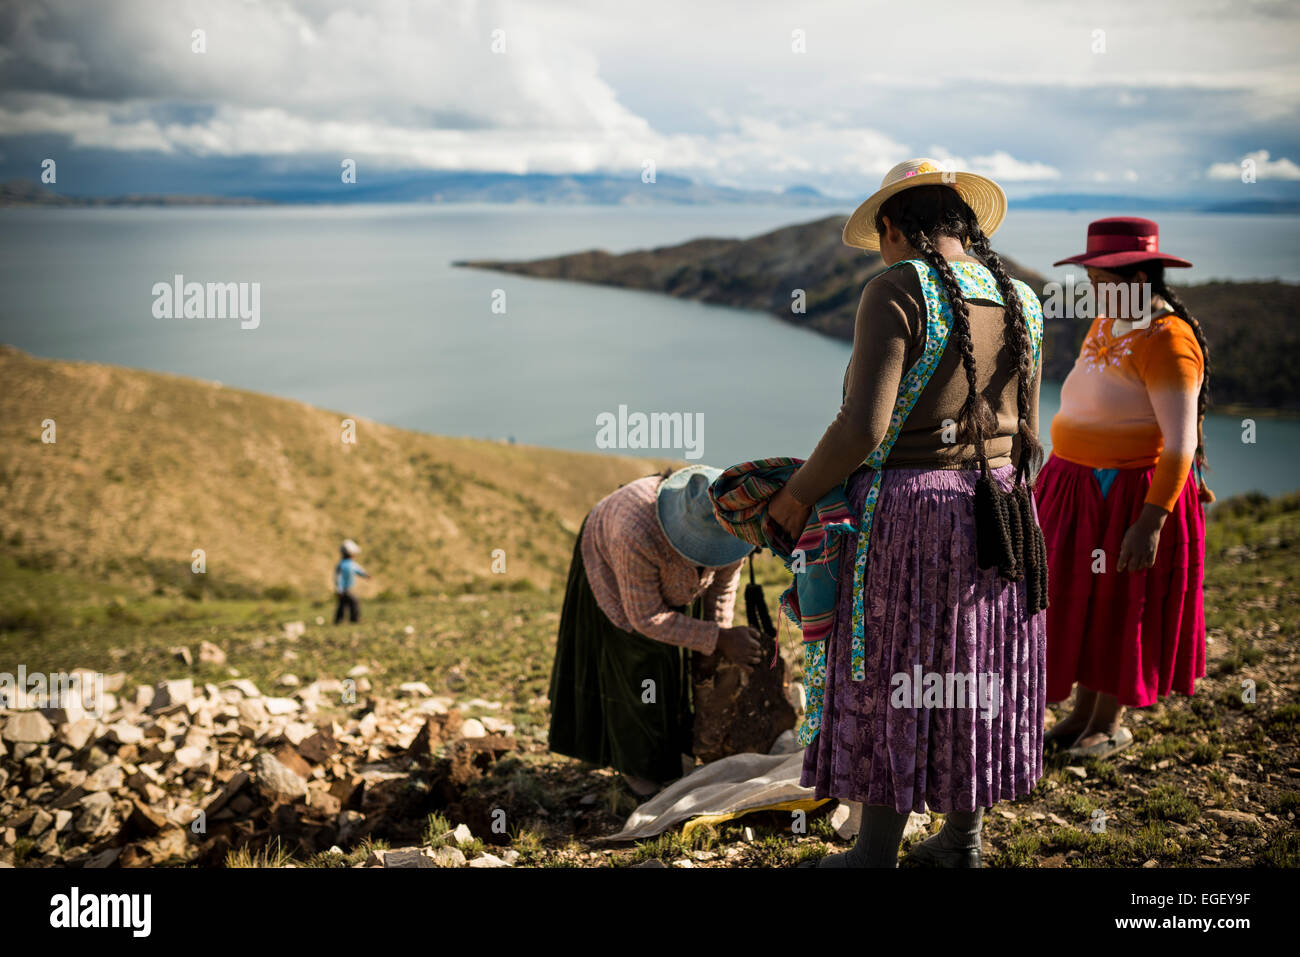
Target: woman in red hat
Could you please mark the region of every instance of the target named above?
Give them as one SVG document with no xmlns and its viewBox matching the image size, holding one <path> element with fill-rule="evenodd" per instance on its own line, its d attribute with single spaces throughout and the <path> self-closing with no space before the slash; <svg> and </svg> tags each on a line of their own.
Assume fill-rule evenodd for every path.
<svg viewBox="0 0 1300 957">
<path fill-rule="evenodd" d="M 1046 734 L 1046 741 L 1067 748 L 1070 755 L 1106 757 L 1132 744 L 1133 735 L 1121 722 L 1125 707 L 1145 707 L 1174 692 L 1192 695 L 1196 679 L 1205 675 L 1205 625 L 1202 594 L 1204 555 L 1204 503 L 1214 500 L 1199 473 L 1205 466 L 1203 423 L 1208 398 L 1208 347 L 1200 326 L 1164 281 L 1165 267 L 1190 267 L 1192 263 L 1158 250 L 1158 225 L 1148 219 L 1121 217 L 1095 221 L 1089 225 L 1086 252 L 1057 262 L 1084 265 L 1098 309 L 1075 364 L 1062 386 L 1060 410 L 1051 423 L 1052 453 L 1037 480 L 1036 495 L 1050 569 L 1047 657 L 1047 701 L 1064 701 L 1078 684 L 1074 708 Z"/>
</svg>

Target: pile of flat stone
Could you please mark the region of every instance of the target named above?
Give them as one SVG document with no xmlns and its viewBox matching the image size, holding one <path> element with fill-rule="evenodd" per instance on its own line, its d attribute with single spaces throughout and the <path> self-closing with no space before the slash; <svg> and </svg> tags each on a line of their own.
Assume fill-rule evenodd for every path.
<svg viewBox="0 0 1300 957">
<path fill-rule="evenodd" d="M 353 847 L 370 836 L 413 774 L 436 766 L 461 785 L 473 779 L 501 755 L 516 748 L 513 726 L 497 717 L 465 717 L 490 702 L 455 703 L 418 682 L 401 686 L 397 699 L 374 697 L 363 665 L 343 680 L 279 681 L 285 696 L 264 695 L 252 681 L 240 678 L 200 685 L 185 677 L 124 690 L 124 675 L 105 675 L 95 714 L 64 697 L 57 707 L 18 695 L 0 707 L 0 866 L 155 866 L 184 863 L 222 865 L 231 849 L 264 846 L 272 837 L 299 859 L 314 853 Z M 453 831 L 436 847 L 374 851 L 360 866 L 510 866 L 511 852 L 482 853 L 470 860 L 460 847 L 473 841 Z M 205 647 L 200 654 L 212 661 L 215 652 Z"/>
</svg>

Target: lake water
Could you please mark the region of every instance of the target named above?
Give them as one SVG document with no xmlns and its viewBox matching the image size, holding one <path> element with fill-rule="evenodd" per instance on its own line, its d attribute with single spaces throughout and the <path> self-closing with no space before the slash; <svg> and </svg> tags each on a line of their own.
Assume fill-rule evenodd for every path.
<svg viewBox="0 0 1300 957">
<path fill-rule="evenodd" d="M 791 327 L 773 317 L 637 292 L 524 278 L 451 267 L 453 259 L 526 258 L 594 248 L 619 251 L 674 243 L 701 236 L 746 236 L 842 210 L 777 207 L 544 207 L 424 205 L 215 209 L 0 210 L 0 340 L 39 356 L 96 361 L 214 380 L 412 429 L 590 451 L 597 449 L 597 415 L 619 411 L 702 413 L 702 461 L 721 466 L 762 455 L 807 455 L 836 411 L 848 345 Z M 1214 267 L 1191 271 L 1189 278 L 1300 278 L 1297 217 L 1162 215 L 1162 245 Z M 1241 419 L 1213 416 L 1206 425 L 1213 486 L 1221 497 L 1252 489 L 1273 493 L 1295 489 L 1300 420 L 1259 418 L 1255 444 L 1243 444 Z M 153 286 L 180 273 L 190 282 L 260 282 L 260 326 L 241 330 L 238 320 L 155 319 Z M 1050 261 L 1080 248 L 1091 215 L 1015 210 L 996 247 L 1051 276 Z M 1057 406 L 1057 388 L 1046 384 L 1042 404 L 1044 431 Z M 492 308 L 504 291 L 504 315 Z"/>
</svg>

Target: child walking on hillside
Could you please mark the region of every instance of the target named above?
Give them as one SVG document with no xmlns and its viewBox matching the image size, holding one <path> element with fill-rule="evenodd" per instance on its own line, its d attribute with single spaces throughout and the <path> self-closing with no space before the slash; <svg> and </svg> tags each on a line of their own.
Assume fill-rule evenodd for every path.
<svg viewBox="0 0 1300 957">
<path fill-rule="evenodd" d="M 354 623 L 359 620 L 359 604 L 351 589 L 356 577 L 366 578 L 370 577 L 355 560 L 354 556 L 361 550 L 355 541 L 348 539 L 343 542 L 340 549 L 342 556 L 335 569 L 335 589 L 337 596 L 337 605 L 334 621 L 336 625 L 342 621 L 345 609 L 349 612 L 350 621 Z"/>
<path fill-rule="evenodd" d="M 1109 300 L 1116 315 L 1098 315 L 1089 330 L 1076 363 L 1062 386 L 1060 410 L 1051 423 L 1052 453 L 1037 481 L 1037 497 L 1050 568 L 1047 662 L 1047 701 L 1063 701 L 1078 683 L 1074 709 L 1045 735 L 1074 756 L 1107 757 L 1132 744 L 1134 735 L 1121 724 L 1125 707 L 1148 707 L 1172 691 L 1192 695 L 1196 679 L 1205 675 L 1205 623 L 1202 597 L 1205 528 L 1203 504 L 1214 500 L 1199 474 L 1205 463 L 1203 428 L 1208 392 L 1208 347 L 1199 325 L 1164 281 L 1164 267 L 1190 267 L 1192 263 L 1159 251 L 1157 223 L 1128 217 L 1097 220 L 1088 227 L 1087 252 L 1058 261 L 1085 266 L 1098 303 Z M 1149 283 L 1150 297 L 1105 295 L 1106 291 Z M 1149 303 L 1144 315 L 1133 308 L 1135 300 Z"/>
</svg>

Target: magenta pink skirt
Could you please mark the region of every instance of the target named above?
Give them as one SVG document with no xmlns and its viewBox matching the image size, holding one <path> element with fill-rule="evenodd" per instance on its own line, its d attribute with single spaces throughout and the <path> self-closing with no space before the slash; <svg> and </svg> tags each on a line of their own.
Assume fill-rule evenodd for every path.
<svg viewBox="0 0 1300 957">
<path fill-rule="evenodd" d="M 1047 619 L 1047 700 L 1054 703 L 1068 698 L 1075 684 L 1116 697 L 1123 706 L 1145 707 L 1174 692 L 1192 696 L 1196 679 L 1205 676 L 1205 622 L 1203 600 L 1205 521 L 1194 474 L 1190 476 L 1161 533 L 1154 566 L 1143 572 L 1115 572 L 1123 536 L 1142 510 L 1154 469 L 1120 469 L 1105 497 L 1093 469 L 1050 456 L 1038 478 L 1036 488 L 1038 514 L 1047 544 L 1050 586 Z"/>
</svg>

